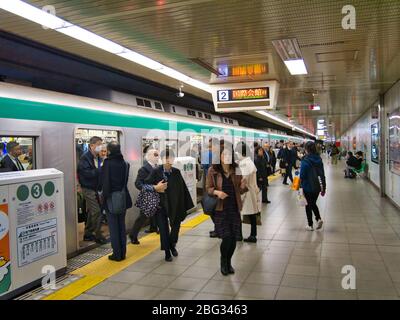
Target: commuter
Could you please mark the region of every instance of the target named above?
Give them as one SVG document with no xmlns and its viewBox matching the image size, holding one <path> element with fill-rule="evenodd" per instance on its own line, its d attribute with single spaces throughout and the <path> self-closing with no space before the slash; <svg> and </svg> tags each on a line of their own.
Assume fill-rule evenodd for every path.
<svg viewBox="0 0 400 320">
<path fill-rule="evenodd" d="M 275 152 L 272 147 L 271 145 L 269 148 L 270 161 L 271 165 L 271 174 L 274 174 L 276 170 L 276 164 L 277 160 Z"/>
<path fill-rule="evenodd" d="M 359 170 L 361 167 L 362 162 L 358 159 L 360 158 L 355 157 L 351 151 L 349 151 L 347 155 L 346 167 L 345 172 L 345 178 L 355 178 L 355 174 L 353 170 L 354 169 Z"/>
<path fill-rule="evenodd" d="M 216 154 L 217 155 L 219 151 L 219 146 L 220 142 L 215 138 L 210 138 L 209 141 L 208 150 L 202 154 L 202 156 L 201 161 L 204 174 L 203 177 L 203 192 L 206 192 L 206 181 L 208 173 L 209 168 L 211 167 L 213 163 L 217 163 L 218 161 Z M 214 216 L 211 215 L 210 217 L 214 225 L 214 229 L 208 233 L 211 238 L 216 238 L 217 236 L 216 232 L 215 231 L 215 225 Z"/>
<path fill-rule="evenodd" d="M 181 174 L 180 170 L 172 166 L 175 158 L 173 151 L 168 148 L 161 153 L 161 157 L 163 165 L 153 169 L 149 177 L 145 178 L 145 183 L 155 185 L 166 182 L 167 183 L 167 187 L 164 192 L 161 187 L 160 196 L 160 208 L 156 214 L 157 221 L 160 233 L 161 249 L 165 251 L 165 260 L 169 262 L 173 259 L 171 255 L 178 256 L 178 252 L 176 249 L 181 222 L 187 217 L 187 211 L 194 207 L 192 199 L 185 182 Z M 168 220 L 171 227 L 171 230 L 169 230 Z"/>
<path fill-rule="evenodd" d="M 108 156 L 104 161 L 100 176 L 101 194 L 102 201 L 106 210 L 113 253 L 107 257 L 114 261 L 123 261 L 126 257 L 126 232 L 125 221 L 126 209 L 132 208 L 132 201 L 127 186 L 129 174 L 129 164 L 125 162 L 121 152 L 120 143 L 113 141 L 107 145 Z M 124 195 L 117 198 L 114 195 L 121 195 L 121 191 Z M 126 201 L 122 204 L 116 201 Z"/>
<path fill-rule="evenodd" d="M 108 154 L 107 148 L 107 144 L 102 144 L 100 153 L 99 154 L 97 158 L 98 164 L 98 168 L 101 168 L 103 166 L 104 162 L 104 161 L 107 157 L 107 152 Z"/>
<path fill-rule="evenodd" d="M 250 221 L 251 227 L 251 233 L 249 237 L 244 239 L 245 242 L 257 242 L 257 214 L 260 214 L 261 211 L 260 190 L 257 183 L 257 169 L 254 163 L 250 157 L 250 150 L 248 146 L 243 142 L 236 147 L 239 160 L 238 162 L 241 175 L 246 182 L 248 190 L 242 197 L 242 205 L 241 216 L 248 216 Z"/>
<path fill-rule="evenodd" d="M 263 147 L 264 153 L 264 155 L 266 162 L 267 176 L 271 175 L 272 171 L 271 166 L 271 159 L 269 151 L 269 143 L 264 143 Z M 267 186 L 269 186 L 269 183 L 267 178 L 266 185 Z"/>
<path fill-rule="evenodd" d="M 145 184 L 145 179 L 149 176 L 153 169 L 158 167 L 159 159 L 159 152 L 155 149 L 151 148 L 147 150 L 145 156 L 145 160 L 142 167 L 139 170 L 136 179 L 135 183 L 135 187 L 140 191 L 144 188 L 151 191 L 161 192 L 165 191 L 167 187 L 167 183 L 160 182 L 154 186 Z M 138 217 L 135 221 L 130 234 L 130 239 L 132 244 L 140 244 L 137 237 L 140 230 L 146 221 L 147 219 L 146 215 L 142 212 L 140 212 Z M 144 232 L 148 233 L 157 232 L 157 221 L 155 216 L 150 218 L 150 228 Z"/>
<path fill-rule="evenodd" d="M 264 151 L 262 147 L 258 147 L 255 151 L 256 156 L 255 159 L 255 163 L 257 170 L 256 176 L 257 178 L 257 183 L 258 187 L 261 191 L 262 195 L 262 202 L 265 203 L 271 203 L 268 199 L 268 195 L 267 186 L 266 180 L 268 179 L 268 174 L 267 169 L 266 160 L 264 156 Z"/>
<path fill-rule="evenodd" d="M 284 154 L 286 153 L 287 145 L 283 140 L 280 140 L 280 144 L 279 145 L 280 147 L 276 158 L 280 160 L 279 165 L 280 170 L 281 168 L 281 174 L 283 178 L 286 174 L 286 169 L 287 165 L 284 160 Z"/>
<path fill-rule="evenodd" d="M 235 271 L 231 264 L 231 259 L 236 247 L 236 239 L 241 236 L 241 221 L 240 212 L 242 208 L 242 202 L 241 195 L 247 191 L 246 180 L 243 180 L 237 169 L 237 165 L 233 160 L 233 146 L 224 142 L 219 153 L 220 159 L 220 164 L 215 164 L 209 169 L 207 179 L 207 190 L 210 195 L 215 195 L 218 199 L 216 207 L 215 220 L 215 226 L 218 237 L 222 239 L 220 248 L 221 254 L 221 273 L 224 275 L 233 274 Z"/>
<path fill-rule="evenodd" d="M 293 180 L 292 171 L 297 159 L 297 153 L 295 149 L 294 148 L 293 142 L 289 141 L 287 149 L 283 152 L 282 158 L 284 162 L 286 165 L 286 173 L 284 179 L 283 184 L 288 185 L 287 181 L 288 177 L 293 184 Z"/>
<path fill-rule="evenodd" d="M 7 147 L 7 154 L 2 158 L 1 162 L 1 166 L 4 172 L 5 171 L 25 171 L 25 169 L 21 162 L 20 163 L 19 157 L 22 153 L 21 148 L 18 142 L 14 141 L 12 141 L 7 144 L 6 149 Z"/>
<path fill-rule="evenodd" d="M 333 165 L 337 165 L 338 156 L 340 152 L 339 151 L 336 145 L 334 145 L 336 144 L 332 145 L 330 153 L 331 159 L 332 166 Z"/>
<path fill-rule="evenodd" d="M 321 158 L 317 152 L 315 142 L 308 141 L 305 146 L 306 155 L 301 162 L 300 176 L 301 186 L 303 189 L 304 195 L 307 201 L 307 204 L 305 208 L 308 222 L 307 230 L 314 231 L 312 214 L 314 213 L 317 224 L 317 229 L 321 229 L 323 224 L 317 204 L 317 200 L 320 194 L 324 197 L 326 190 L 326 182 L 323 163 Z"/>
<path fill-rule="evenodd" d="M 78 164 L 78 178 L 87 204 L 88 216 L 87 221 L 85 226 L 84 241 L 95 241 L 98 243 L 102 244 L 106 243 L 106 239 L 103 236 L 101 230 L 101 220 L 102 222 L 101 209 L 98 198 L 99 184 L 99 164 L 97 160 L 102 147 L 103 142 L 100 137 L 95 136 L 89 139 L 89 150 L 83 154 Z"/>
</svg>

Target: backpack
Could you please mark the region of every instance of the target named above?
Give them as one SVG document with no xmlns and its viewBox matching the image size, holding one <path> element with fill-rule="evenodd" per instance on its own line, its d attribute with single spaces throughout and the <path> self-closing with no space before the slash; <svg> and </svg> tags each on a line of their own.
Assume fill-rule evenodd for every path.
<svg viewBox="0 0 400 320">
<path fill-rule="evenodd" d="M 312 193 L 318 193 L 322 192 L 324 188 L 323 183 L 324 176 L 320 167 L 315 166 L 312 162 L 306 159 L 303 160 L 309 163 L 311 169 L 309 175 L 309 179 Z"/>
</svg>

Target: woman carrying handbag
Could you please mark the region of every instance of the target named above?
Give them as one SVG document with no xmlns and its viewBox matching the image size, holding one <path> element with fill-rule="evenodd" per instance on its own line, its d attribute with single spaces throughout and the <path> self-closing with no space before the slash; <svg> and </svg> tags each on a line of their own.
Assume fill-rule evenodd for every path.
<svg viewBox="0 0 400 320">
<path fill-rule="evenodd" d="M 247 192 L 246 182 L 242 177 L 233 158 L 233 146 L 225 142 L 220 149 L 220 163 L 212 165 L 208 172 L 206 188 L 209 195 L 214 196 L 218 198 L 215 210 L 215 230 L 218 237 L 222 239 L 220 248 L 221 254 L 221 273 L 226 276 L 235 272 L 231 264 L 231 259 L 234 253 L 236 246 L 236 239 L 241 236 L 241 222 L 240 211 L 242 208 L 242 203 L 241 194 Z"/>
<path fill-rule="evenodd" d="M 125 222 L 126 210 L 132 207 L 132 201 L 127 186 L 129 174 L 129 164 L 125 162 L 121 151 L 120 144 L 115 141 L 111 141 L 107 146 L 108 157 L 104 161 L 100 176 L 101 190 L 102 188 L 101 197 L 106 211 L 111 241 L 111 245 L 114 253 L 108 257 L 110 260 L 117 261 L 123 261 L 126 257 L 126 229 Z"/>
</svg>

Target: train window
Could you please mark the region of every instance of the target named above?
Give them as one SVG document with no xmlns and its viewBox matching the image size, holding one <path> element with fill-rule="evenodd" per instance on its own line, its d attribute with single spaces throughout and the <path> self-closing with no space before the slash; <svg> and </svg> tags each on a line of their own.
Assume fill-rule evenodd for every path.
<svg viewBox="0 0 400 320">
<path fill-rule="evenodd" d="M 191 110 L 187 110 L 187 114 L 190 116 L 196 116 L 196 115 L 195 111 Z"/>
<path fill-rule="evenodd" d="M 144 106 L 144 102 L 143 99 L 137 98 L 136 99 L 137 105 L 140 106 Z"/>
<path fill-rule="evenodd" d="M 155 102 L 155 109 L 159 110 L 163 110 L 161 103 L 157 102 Z"/>
<path fill-rule="evenodd" d="M 203 118 L 203 114 L 200 112 L 198 112 L 198 117 Z"/>
<path fill-rule="evenodd" d="M 19 137 L 11 136 L 0 136 L 0 162 L 4 158 L 9 156 L 7 149 L 7 145 L 11 142 L 17 142 L 19 145 L 19 150 L 16 154 L 19 160 L 22 165 L 24 170 L 31 170 L 36 169 L 36 162 L 35 141 L 35 137 L 27 137 L 17 136 Z M 4 165 L 3 168 L 0 163 L 0 169 L 7 171 L 13 169 L 7 166 L 6 162 L 2 161 Z"/>
<path fill-rule="evenodd" d="M 172 105 L 172 110 L 175 114 L 176 112 L 174 105 L 173 107 Z"/>
<path fill-rule="evenodd" d="M 206 119 L 211 120 L 211 116 L 212 115 L 206 114 L 204 115 Z"/>
<path fill-rule="evenodd" d="M 224 117 L 224 122 L 227 123 L 227 119 L 225 118 Z"/>
<path fill-rule="evenodd" d="M 229 123 L 232 124 L 233 124 L 233 120 L 229 119 Z"/>
<path fill-rule="evenodd" d="M 149 100 L 144 100 L 145 107 L 150 108 L 152 108 L 151 103 Z"/>
</svg>

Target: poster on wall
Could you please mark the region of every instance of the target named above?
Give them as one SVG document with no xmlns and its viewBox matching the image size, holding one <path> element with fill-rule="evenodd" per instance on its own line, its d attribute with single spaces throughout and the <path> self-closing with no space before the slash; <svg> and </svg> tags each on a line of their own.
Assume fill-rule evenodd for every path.
<svg viewBox="0 0 400 320">
<path fill-rule="evenodd" d="M 389 115 L 389 161 L 390 171 L 400 176 L 400 108 L 398 108 Z"/>
<path fill-rule="evenodd" d="M 379 163 L 379 149 L 380 151 L 379 144 L 379 124 L 378 122 L 371 125 L 371 161 L 377 163 Z"/>
<path fill-rule="evenodd" d="M 0 207 L 0 296 L 8 292 L 11 286 L 11 257 L 10 253 L 9 232 L 9 226 L 8 205 L 7 201 L 8 197 L 8 188 L 0 185 L 0 200 L 1 198 Z"/>
</svg>

